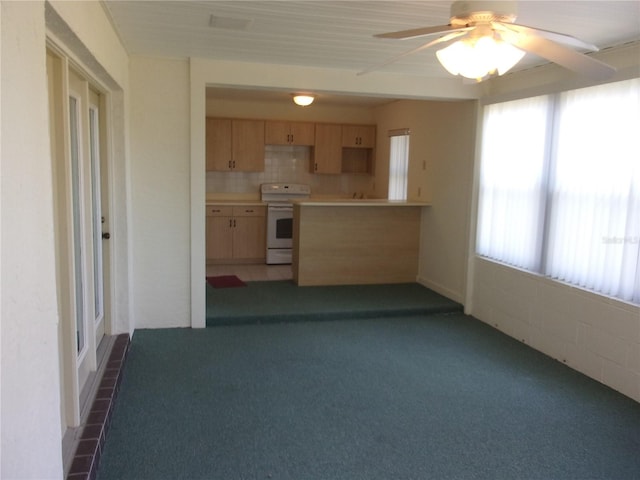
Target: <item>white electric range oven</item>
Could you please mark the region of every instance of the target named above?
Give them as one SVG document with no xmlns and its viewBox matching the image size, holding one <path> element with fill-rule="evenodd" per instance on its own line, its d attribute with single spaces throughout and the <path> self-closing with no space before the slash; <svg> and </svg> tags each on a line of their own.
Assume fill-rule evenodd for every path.
<svg viewBox="0 0 640 480">
<path fill-rule="evenodd" d="M 276 183 L 261 184 L 261 200 L 267 204 L 266 264 L 292 264 L 293 211 L 293 206 L 290 200 L 310 198 L 310 186 L 302 184 Z"/>
</svg>

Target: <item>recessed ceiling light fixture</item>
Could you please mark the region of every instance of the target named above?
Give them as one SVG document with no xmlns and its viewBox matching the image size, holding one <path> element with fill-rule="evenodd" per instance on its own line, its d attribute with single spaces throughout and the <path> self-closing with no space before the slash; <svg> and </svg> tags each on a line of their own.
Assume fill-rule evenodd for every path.
<svg viewBox="0 0 640 480">
<path fill-rule="evenodd" d="M 293 98 L 294 103 L 300 106 L 307 106 L 313 103 L 314 100 L 314 96 L 307 94 L 295 94 L 294 93 Z"/>
</svg>

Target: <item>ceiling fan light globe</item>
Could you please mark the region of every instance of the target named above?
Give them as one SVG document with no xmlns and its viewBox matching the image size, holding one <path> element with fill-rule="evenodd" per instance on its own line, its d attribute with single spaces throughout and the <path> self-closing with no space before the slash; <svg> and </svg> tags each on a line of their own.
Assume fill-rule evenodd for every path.
<svg viewBox="0 0 640 480">
<path fill-rule="evenodd" d="M 453 75 L 459 75 L 472 79 L 481 79 L 497 71 L 500 76 L 507 72 L 521 60 L 525 52 L 500 39 L 495 39 L 492 34 L 473 39 L 460 40 L 436 52 L 436 56 L 445 69 Z"/>
<path fill-rule="evenodd" d="M 485 77 L 493 67 L 486 62 L 486 55 L 478 54 L 475 44 L 464 41 L 458 41 L 436 52 L 436 56 L 445 69 L 450 73 L 454 75 L 460 75 L 467 78 L 473 79 L 477 79 Z"/>
<path fill-rule="evenodd" d="M 496 43 L 496 51 L 495 64 L 499 75 L 503 75 L 516 65 L 524 56 L 526 52 L 504 41 L 501 41 Z"/>
<path fill-rule="evenodd" d="M 453 75 L 458 75 L 460 72 L 460 66 L 464 64 L 468 59 L 468 54 L 465 42 L 457 41 L 443 49 L 438 50 L 436 53 L 437 58 L 441 64 L 447 71 Z"/>
</svg>

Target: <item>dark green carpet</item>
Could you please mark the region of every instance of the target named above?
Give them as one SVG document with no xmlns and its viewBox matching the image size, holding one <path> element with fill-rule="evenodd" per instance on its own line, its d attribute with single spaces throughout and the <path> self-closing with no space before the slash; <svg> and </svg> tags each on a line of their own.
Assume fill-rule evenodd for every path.
<svg viewBox="0 0 640 480">
<path fill-rule="evenodd" d="M 462 313 L 427 316 L 232 326 L 202 329 L 136 330 L 98 473 L 98 480 L 149 479 L 297 479 L 384 479 L 640 479 L 640 405 Z"/>
<path fill-rule="evenodd" d="M 207 285 L 207 299 L 206 322 L 207 326 L 284 322 L 306 320 L 330 320 L 348 318 L 364 318 L 450 312 L 463 310 L 461 305 L 416 283 L 379 285 L 354 285 L 344 286 L 298 287 L 291 281 L 267 281 L 263 282 L 248 282 L 246 287 L 217 289 Z"/>
</svg>

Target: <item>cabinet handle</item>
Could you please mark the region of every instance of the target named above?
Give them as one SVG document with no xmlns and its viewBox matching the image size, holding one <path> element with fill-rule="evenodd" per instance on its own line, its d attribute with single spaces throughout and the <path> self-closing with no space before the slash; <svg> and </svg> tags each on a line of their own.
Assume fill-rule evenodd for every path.
<svg viewBox="0 0 640 480">
<path fill-rule="evenodd" d="M 232 168 L 232 164 L 231 159 L 228 163 L 228 168 L 230 169 Z"/>
<path fill-rule="evenodd" d="M 252 209 L 245 209 L 245 213 L 252 213 L 255 211 Z"/>
<path fill-rule="evenodd" d="M 213 209 L 212 212 L 215 213 L 219 213 L 222 211 L 219 209 Z"/>
<path fill-rule="evenodd" d="M 233 220 L 231 219 L 229 219 L 229 227 L 232 228 L 233 226 Z"/>
<path fill-rule="evenodd" d="M 236 167 L 236 162 L 235 159 L 232 163 L 233 165 L 233 169 L 237 168 Z"/>
<path fill-rule="evenodd" d="M 317 171 L 318 169 L 318 167 L 317 163 L 318 162 L 314 163 L 314 171 Z"/>
<path fill-rule="evenodd" d="M 236 225 L 236 221 L 234 218 L 233 222 L 233 226 L 235 229 Z"/>
</svg>

